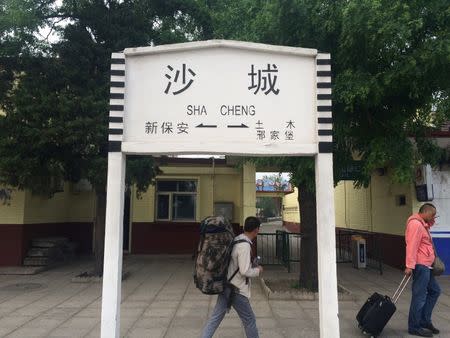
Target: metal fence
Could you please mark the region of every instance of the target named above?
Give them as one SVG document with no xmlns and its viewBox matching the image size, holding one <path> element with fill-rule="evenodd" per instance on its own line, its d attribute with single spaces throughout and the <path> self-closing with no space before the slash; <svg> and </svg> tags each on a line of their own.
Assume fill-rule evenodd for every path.
<svg viewBox="0 0 450 338">
<path fill-rule="evenodd" d="M 381 247 L 380 238 L 377 234 L 370 232 L 366 231 L 362 231 L 342 229 L 337 229 L 336 236 L 336 249 L 337 263 L 347 263 L 352 262 L 352 236 L 357 235 L 363 237 L 366 241 L 367 262 L 367 266 L 378 270 L 380 274 L 383 274 L 383 268 Z"/>
<path fill-rule="evenodd" d="M 259 233 L 257 237 L 257 255 L 261 257 L 261 265 L 281 265 L 286 267 L 289 273 L 292 269 L 291 263 L 300 262 L 301 235 L 297 233 L 290 233 L 282 230 L 278 230 L 274 233 Z M 337 229 L 336 236 L 336 253 L 337 263 L 348 263 L 352 262 L 352 236 L 357 235 L 361 236 L 366 240 L 367 260 L 367 267 L 377 269 L 383 275 L 383 268 L 381 246 L 379 235 L 370 232 L 342 229 Z"/>
<path fill-rule="evenodd" d="M 300 254 L 301 236 L 297 233 L 290 233 L 282 230 L 278 230 L 274 233 L 259 233 L 257 237 L 257 255 L 261 257 L 261 265 L 282 265 L 286 267 L 289 273 L 291 270 L 291 263 L 296 262 L 300 262 Z"/>
</svg>

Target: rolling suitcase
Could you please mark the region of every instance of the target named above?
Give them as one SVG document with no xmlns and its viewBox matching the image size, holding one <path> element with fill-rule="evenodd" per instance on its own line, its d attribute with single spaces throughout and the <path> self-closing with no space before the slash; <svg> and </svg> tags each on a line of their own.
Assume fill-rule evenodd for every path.
<svg viewBox="0 0 450 338">
<path fill-rule="evenodd" d="M 356 317 L 359 326 L 361 326 L 363 318 L 364 318 L 368 310 L 376 303 L 384 299 L 384 296 L 376 292 L 369 297 L 358 313 Z"/>
<path fill-rule="evenodd" d="M 375 293 L 371 296 L 369 298 L 358 313 L 357 316 L 358 325 L 364 334 L 376 337 L 380 334 L 396 310 L 396 306 L 395 305 L 412 276 L 407 277 L 406 274 L 391 299 L 389 296 L 383 296 L 377 293 Z"/>
</svg>

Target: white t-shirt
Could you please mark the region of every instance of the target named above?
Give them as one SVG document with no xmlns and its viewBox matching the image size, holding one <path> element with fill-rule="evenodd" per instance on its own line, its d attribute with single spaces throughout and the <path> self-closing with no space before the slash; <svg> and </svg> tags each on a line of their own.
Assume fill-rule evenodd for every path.
<svg viewBox="0 0 450 338">
<path fill-rule="evenodd" d="M 249 278 L 248 285 L 246 282 L 247 278 L 258 277 L 260 270 L 257 268 L 252 268 L 251 263 L 251 247 L 252 241 L 244 234 L 238 235 L 240 236 L 235 237 L 234 241 L 241 240 L 245 240 L 249 243 L 242 242 L 234 245 L 231 255 L 231 259 L 228 270 L 228 278 L 230 278 L 239 267 L 239 270 L 230 282 L 239 289 L 239 294 L 249 298 L 251 294 L 250 289 L 251 283 Z"/>
</svg>

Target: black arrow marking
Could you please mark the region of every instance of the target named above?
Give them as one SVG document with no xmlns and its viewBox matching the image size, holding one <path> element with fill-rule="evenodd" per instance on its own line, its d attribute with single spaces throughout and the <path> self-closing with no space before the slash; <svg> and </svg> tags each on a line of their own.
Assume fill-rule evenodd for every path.
<svg viewBox="0 0 450 338">
<path fill-rule="evenodd" d="M 198 125 L 197 124 L 196 128 L 217 128 L 217 125 L 205 125 L 202 123 Z"/>
<path fill-rule="evenodd" d="M 241 125 L 229 125 L 226 127 L 231 128 L 249 128 L 248 126 L 242 123 Z"/>
</svg>

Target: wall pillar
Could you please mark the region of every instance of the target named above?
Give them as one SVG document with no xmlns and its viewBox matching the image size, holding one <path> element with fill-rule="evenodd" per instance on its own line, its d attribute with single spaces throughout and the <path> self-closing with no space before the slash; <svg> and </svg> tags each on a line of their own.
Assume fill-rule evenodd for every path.
<svg viewBox="0 0 450 338">
<path fill-rule="evenodd" d="M 254 164 L 248 162 L 243 165 L 242 172 L 242 198 L 241 224 L 243 227 L 245 219 L 249 216 L 256 216 L 256 188 L 255 184 L 256 180 L 256 169 Z"/>
</svg>

